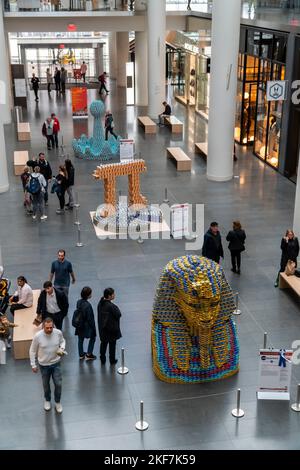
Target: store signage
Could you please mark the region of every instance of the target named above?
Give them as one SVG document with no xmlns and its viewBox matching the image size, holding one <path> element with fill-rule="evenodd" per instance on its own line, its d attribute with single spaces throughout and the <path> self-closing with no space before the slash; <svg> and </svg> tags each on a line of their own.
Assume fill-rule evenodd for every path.
<svg viewBox="0 0 300 470">
<path fill-rule="evenodd" d="M 134 160 L 134 140 L 132 139 L 120 139 L 120 161 L 129 161 Z"/>
<path fill-rule="evenodd" d="M 188 223 L 189 221 L 189 204 L 179 204 L 171 206 L 171 234 L 173 238 L 181 238 L 189 233 L 188 229 L 189 229 Z"/>
<path fill-rule="evenodd" d="M 259 353 L 259 384 L 257 392 L 257 399 L 280 400 L 290 400 L 290 394 L 291 374 L 293 350 L 275 349 L 261 349 Z"/>
<path fill-rule="evenodd" d="M 73 119 L 78 118 L 88 118 L 87 96 L 87 88 L 85 87 L 75 87 L 71 89 L 72 101 L 72 109 Z"/>
<path fill-rule="evenodd" d="M 267 84 L 267 101 L 282 101 L 286 99 L 286 81 L 268 81 Z"/>
<path fill-rule="evenodd" d="M 199 54 L 199 47 L 195 46 L 197 45 L 188 44 L 190 43 L 185 43 L 184 46 L 185 49 L 189 51 L 194 53 L 195 54 Z"/>
</svg>

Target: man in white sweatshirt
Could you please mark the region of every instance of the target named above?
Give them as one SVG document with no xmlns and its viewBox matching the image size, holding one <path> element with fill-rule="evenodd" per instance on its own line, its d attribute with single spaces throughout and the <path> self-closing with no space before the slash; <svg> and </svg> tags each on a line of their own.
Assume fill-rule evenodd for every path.
<svg viewBox="0 0 300 470">
<path fill-rule="evenodd" d="M 42 377 L 45 398 L 44 407 L 45 411 L 49 411 L 51 408 L 51 397 L 50 380 L 52 376 L 54 386 L 54 390 L 55 408 L 58 413 L 62 413 L 62 406 L 60 402 L 61 397 L 62 381 L 60 362 L 61 358 L 65 353 L 65 340 L 61 331 L 55 328 L 52 318 L 46 318 L 43 322 L 43 329 L 35 334 L 30 349 L 30 361 L 33 373 L 38 373 L 38 368 L 36 362 L 36 358 L 37 358 Z"/>
</svg>

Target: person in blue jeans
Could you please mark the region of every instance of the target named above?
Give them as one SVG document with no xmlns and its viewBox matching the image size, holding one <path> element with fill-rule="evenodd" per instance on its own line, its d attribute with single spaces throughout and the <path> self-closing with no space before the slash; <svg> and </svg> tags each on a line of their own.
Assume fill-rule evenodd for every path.
<svg viewBox="0 0 300 470">
<path fill-rule="evenodd" d="M 96 355 L 93 355 L 93 350 L 96 338 L 96 329 L 93 309 L 92 306 L 88 300 L 92 297 L 92 290 L 89 286 L 82 288 L 81 295 L 81 299 L 77 300 L 76 310 L 80 312 L 80 325 L 75 329 L 75 333 L 78 337 L 78 348 L 79 356 L 80 360 L 86 359 L 86 361 L 96 360 Z M 84 350 L 83 346 L 85 338 L 89 339 L 87 354 Z"/>
<path fill-rule="evenodd" d="M 53 261 L 51 266 L 51 270 L 49 280 L 52 282 L 54 276 L 54 287 L 59 290 L 65 293 L 67 299 L 69 294 L 70 278 L 72 279 L 72 284 L 74 284 L 76 280 L 75 279 L 75 275 L 73 271 L 72 265 L 65 257 L 66 252 L 62 249 L 58 251 L 58 256 L 57 260 Z"/>
<path fill-rule="evenodd" d="M 30 361 L 33 373 L 37 373 L 39 366 L 41 373 L 43 385 L 45 402 L 44 403 L 44 410 L 48 412 L 51 408 L 51 396 L 50 379 L 52 378 L 54 385 L 54 392 L 55 408 L 57 413 L 62 413 L 61 397 L 62 387 L 62 377 L 60 364 L 61 358 L 65 353 L 65 340 L 61 331 L 55 328 L 52 318 L 46 318 L 43 323 L 43 329 L 34 335 L 30 348 Z"/>
</svg>

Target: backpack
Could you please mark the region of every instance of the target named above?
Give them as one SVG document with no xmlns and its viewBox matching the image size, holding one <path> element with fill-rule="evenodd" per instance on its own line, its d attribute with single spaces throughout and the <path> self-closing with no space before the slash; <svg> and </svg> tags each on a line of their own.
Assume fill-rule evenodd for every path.
<svg viewBox="0 0 300 470">
<path fill-rule="evenodd" d="M 29 193 L 34 195 L 39 193 L 41 190 L 41 184 L 38 177 L 35 177 L 32 175 L 31 174 L 27 189 Z"/>
<path fill-rule="evenodd" d="M 75 328 L 79 328 L 83 326 L 84 320 L 84 316 L 82 311 L 78 309 L 76 309 L 73 314 L 72 321 L 72 326 Z"/>
</svg>

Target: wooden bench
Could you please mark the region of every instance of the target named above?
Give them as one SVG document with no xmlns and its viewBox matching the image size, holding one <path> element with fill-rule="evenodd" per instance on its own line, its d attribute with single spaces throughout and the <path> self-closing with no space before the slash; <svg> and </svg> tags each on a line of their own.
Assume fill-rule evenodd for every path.
<svg viewBox="0 0 300 470">
<path fill-rule="evenodd" d="M 172 158 L 176 161 L 177 171 L 191 171 L 191 160 L 184 152 L 181 148 L 177 147 L 170 147 L 168 148 L 167 149 L 167 158 Z"/>
<path fill-rule="evenodd" d="M 24 167 L 29 159 L 29 156 L 28 151 L 14 151 L 14 171 L 17 176 L 21 175 L 23 172 Z"/>
<path fill-rule="evenodd" d="M 31 140 L 30 126 L 28 122 L 18 122 L 17 125 L 17 137 L 19 141 L 27 141 Z"/>
<path fill-rule="evenodd" d="M 182 133 L 183 131 L 183 125 L 181 121 L 176 118 L 177 117 L 170 115 L 172 116 L 164 116 L 164 120 L 165 124 L 171 128 L 171 132 L 174 133 Z"/>
<path fill-rule="evenodd" d="M 14 359 L 25 359 L 29 358 L 29 350 L 33 337 L 41 328 L 41 326 L 37 327 L 32 323 L 36 317 L 37 306 L 38 298 L 40 294 L 40 290 L 33 290 L 33 306 L 31 307 L 15 311 L 14 318 L 14 322 L 19 326 L 13 329 L 13 341 Z"/>
<path fill-rule="evenodd" d="M 156 134 L 157 130 L 157 128 L 156 123 L 151 120 L 148 116 L 139 116 L 138 119 L 138 123 L 144 128 L 145 134 Z"/>
<path fill-rule="evenodd" d="M 279 282 L 279 288 L 283 289 L 288 288 L 290 288 L 294 290 L 299 297 L 300 297 L 300 278 L 296 277 L 295 275 L 289 276 L 288 276 L 284 273 L 280 273 Z"/>
<path fill-rule="evenodd" d="M 195 153 L 201 154 L 207 157 L 208 144 L 203 142 L 201 143 L 195 143 Z"/>
</svg>

